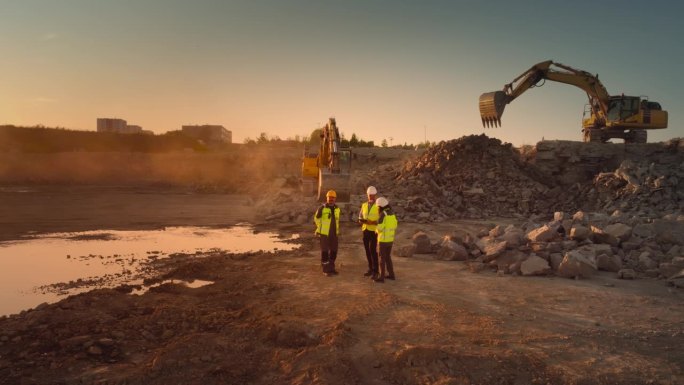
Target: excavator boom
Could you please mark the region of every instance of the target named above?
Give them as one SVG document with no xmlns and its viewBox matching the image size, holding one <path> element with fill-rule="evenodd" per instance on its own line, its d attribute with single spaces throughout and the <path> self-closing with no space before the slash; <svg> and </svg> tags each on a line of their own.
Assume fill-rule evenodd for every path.
<svg viewBox="0 0 684 385">
<path fill-rule="evenodd" d="M 351 149 L 341 146 L 341 137 L 334 118 L 330 118 L 327 124 L 320 129 L 320 138 L 318 154 L 314 155 L 305 150 L 302 165 L 302 187 L 305 194 L 316 194 L 318 200 L 324 201 L 327 190 L 336 190 L 337 202 L 349 202 L 350 198 L 351 166 Z"/>
</svg>

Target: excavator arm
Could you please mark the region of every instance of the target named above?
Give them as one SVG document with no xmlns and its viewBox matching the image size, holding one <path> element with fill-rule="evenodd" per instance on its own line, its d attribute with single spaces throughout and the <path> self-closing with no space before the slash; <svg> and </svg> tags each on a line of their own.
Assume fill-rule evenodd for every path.
<svg viewBox="0 0 684 385">
<path fill-rule="evenodd" d="M 341 137 L 334 118 L 330 118 L 328 124 L 322 128 L 321 133 L 320 149 L 318 159 L 318 200 L 324 201 L 326 192 L 331 189 L 337 191 L 337 202 L 348 202 L 351 194 L 350 187 L 351 151 L 349 148 L 342 148 L 341 143 Z"/>
<path fill-rule="evenodd" d="M 501 117 L 506 106 L 529 89 L 543 85 L 546 79 L 575 86 L 586 92 L 589 100 L 589 110 L 585 110 L 585 114 L 582 120 L 583 141 L 588 142 L 605 142 L 613 138 L 621 138 L 627 143 L 644 143 L 648 140 L 646 130 L 668 128 L 668 114 L 659 103 L 650 101 L 645 97 L 640 96 L 610 95 L 596 75 L 548 60 L 535 65 L 504 86 L 503 90 L 481 94 L 479 101 L 479 106 L 483 127 L 501 126 Z"/>
<path fill-rule="evenodd" d="M 529 89 L 543 85 L 543 81 L 547 80 L 573 85 L 585 91 L 589 99 L 589 103 L 592 109 L 592 113 L 605 123 L 605 117 L 607 113 L 610 96 L 596 75 L 548 60 L 535 65 L 504 86 L 503 90 L 481 94 L 479 101 L 479 106 L 483 127 L 501 126 L 501 117 L 506 106 Z"/>
</svg>

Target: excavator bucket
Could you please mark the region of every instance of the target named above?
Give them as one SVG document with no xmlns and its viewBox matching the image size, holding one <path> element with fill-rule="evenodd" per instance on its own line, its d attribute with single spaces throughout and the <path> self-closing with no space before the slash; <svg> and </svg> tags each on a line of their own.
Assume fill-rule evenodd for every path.
<svg viewBox="0 0 684 385">
<path fill-rule="evenodd" d="M 501 117 L 507 102 L 507 97 L 505 92 L 501 91 L 491 92 L 482 94 L 479 99 L 479 106 L 483 127 L 497 127 L 501 125 Z"/>
<path fill-rule="evenodd" d="M 326 192 L 333 189 L 337 195 L 336 202 L 349 202 L 351 193 L 350 190 L 350 173 L 331 173 L 324 170 L 320 170 L 319 175 L 318 200 L 322 202 L 326 200 Z"/>
</svg>

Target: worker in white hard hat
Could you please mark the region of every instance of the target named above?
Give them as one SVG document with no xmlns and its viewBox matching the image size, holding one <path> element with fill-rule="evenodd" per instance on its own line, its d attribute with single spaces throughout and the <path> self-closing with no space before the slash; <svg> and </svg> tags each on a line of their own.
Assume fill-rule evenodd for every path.
<svg viewBox="0 0 684 385">
<path fill-rule="evenodd" d="M 335 263 L 338 251 L 338 240 L 340 232 L 340 227 L 339 223 L 341 210 L 336 205 L 336 192 L 330 189 L 326 194 L 326 202 L 318 208 L 314 216 L 314 222 L 316 226 L 315 234 L 320 238 L 321 256 L 321 264 L 323 272 L 326 276 L 331 276 L 339 274 L 335 267 Z"/>
<path fill-rule="evenodd" d="M 395 280 L 395 275 L 391 255 L 391 251 L 393 244 L 398 223 L 396 216 L 389 205 L 389 200 L 383 197 L 379 197 L 376 202 L 380 212 L 376 231 L 378 236 L 379 258 L 379 276 L 373 279 L 376 282 L 382 283 L 386 279 Z"/>
<path fill-rule="evenodd" d="M 376 226 L 379 216 L 379 210 L 376 202 L 377 189 L 373 186 L 369 186 L 366 191 L 367 197 L 367 201 L 362 204 L 358 217 L 358 221 L 362 226 L 363 242 L 368 264 L 368 269 L 364 276 L 373 278 L 377 277 L 379 273 L 378 268 L 377 239 Z"/>
</svg>

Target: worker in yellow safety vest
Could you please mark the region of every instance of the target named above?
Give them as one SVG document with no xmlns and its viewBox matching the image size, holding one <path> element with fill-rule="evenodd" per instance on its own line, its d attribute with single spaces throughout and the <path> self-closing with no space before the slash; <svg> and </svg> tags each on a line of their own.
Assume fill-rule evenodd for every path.
<svg viewBox="0 0 684 385">
<path fill-rule="evenodd" d="M 378 265 L 377 242 L 376 226 L 379 216 L 379 211 L 378 207 L 375 203 L 377 190 L 374 186 L 369 186 L 366 191 L 367 197 L 367 201 L 362 204 L 358 216 L 358 221 L 362 226 L 363 243 L 367 259 L 368 269 L 364 276 L 374 278 L 378 276 Z"/>
<path fill-rule="evenodd" d="M 339 222 L 341 209 L 336 206 L 336 193 L 333 189 L 326 193 L 326 202 L 317 209 L 314 216 L 314 222 L 316 226 L 315 234 L 320 238 L 321 256 L 321 263 L 323 272 L 327 277 L 339 274 L 335 267 L 335 263 L 338 251 L 338 239 L 340 232 L 340 227 Z"/>
<path fill-rule="evenodd" d="M 378 237 L 379 255 L 379 276 L 374 279 L 375 282 L 383 283 L 385 278 L 395 281 L 395 275 L 391 258 L 391 251 L 393 244 L 398 223 L 396 216 L 389 205 L 389 200 L 383 197 L 379 197 L 376 202 L 380 212 L 378 222 L 376 228 L 376 232 Z"/>
</svg>

